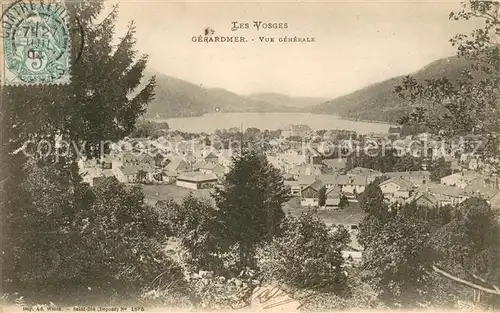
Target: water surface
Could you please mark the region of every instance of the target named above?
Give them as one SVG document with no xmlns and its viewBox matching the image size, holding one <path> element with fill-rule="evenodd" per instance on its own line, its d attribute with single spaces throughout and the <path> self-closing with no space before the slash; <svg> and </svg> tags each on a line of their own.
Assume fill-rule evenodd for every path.
<svg viewBox="0 0 500 313">
<path fill-rule="evenodd" d="M 373 132 L 378 133 L 388 132 L 389 124 L 358 121 L 343 119 L 335 115 L 304 113 L 210 113 L 202 116 L 164 119 L 155 119 L 155 121 L 163 121 L 168 123 L 171 129 L 195 133 L 212 133 L 217 129 L 228 129 L 233 127 L 244 128 L 255 127 L 261 130 L 266 130 L 285 129 L 291 124 L 302 124 L 310 126 L 314 130 L 326 129 L 335 130 L 343 130 L 354 131 L 360 134 L 365 134 Z"/>
</svg>

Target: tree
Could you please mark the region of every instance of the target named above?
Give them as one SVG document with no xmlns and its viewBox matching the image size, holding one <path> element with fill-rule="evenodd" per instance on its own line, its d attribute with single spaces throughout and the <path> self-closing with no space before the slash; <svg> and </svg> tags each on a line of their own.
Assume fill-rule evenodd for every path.
<svg viewBox="0 0 500 313">
<path fill-rule="evenodd" d="M 104 1 L 82 1 L 65 3 L 72 25 L 81 25 L 81 28 L 71 30 L 71 52 L 74 62 L 71 66 L 71 83 L 62 85 L 18 86 L 1 88 L 6 126 L 6 137 L 13 141 L 9 151 L 19 148 L 29 139 L 39 139 L 44 135 L 55 135 L 57 130 L 68 141 L 72 141 L 82 146 L 85 141 L 84 152 L 90 156 L 99 156 L 101 147 L 109 146 L 109 141 L 117 141 L 130 133 L 135 127 L 137 118 L 145 112 L 146 106 L 154 97 L 155 77 L 152 78 L 140 89 L 142 75 L 147 63 L 147 55 L 137 56 L 137 52 L 134 48 L 135 42 L 135 28 L 133 23 L 129 24 L 126 34 L 115 43 L 114 33 L 114 25 L 117 18 L 117 6 L 114 6 L 104 20 L 98 19 L 104 8 Z"/>
<path fill-rule="evenodd" d="M 339 293 L 346 288 L 346 277 L 343 267 L 344 261 L 341 251 L 350 240 L 349 234 L 345 228 L 341 227 L 334 229 L 329 228 L 313 211 L 302 213 L 299 217 L 287 216 L 283 223 L 283 234 L 272 241 L 270 245 L 263 247 L 263 256 L 259 258 L 262 265 L 262 269 L 267 279 L 276 280 L 294 288 Z"/>
<path fill-rule="evenodd" d="M 211 204 L 195 197 L 191 194 L 179 204 L 173 201 L 156 204 L 161 217 L 162 223 L 168 231 L 170 235 L 180 238 L 182 247 L 187 250 L 188 254 L 185 260 L 193 271 L 206 270 L 221 271 L 222 263 L 220 259 L 215 255 L 216 249 L 216 240 L 212 231 L 214 226 L 216 215 L 216 209 Z"/>
<path fill-rule="evenodd" d="M 359 195 L 358 199 L 360 206 L 366 214 L 363 218 L 359 226 L 359 231 L 358 238 L 359 242 L 365 249 L 371 246 L 376 235 L 378 233 L 385 222 L 394 215 L 395 211 L 390 210 L 389 206 L 385 203 L 383 194 L 378 184 L 385 179 L 383 177 L 379 177 L 369 184 L 368 184 L 364 192 Z"/>
<path fill-rule="evenodd" d="M 473 275 L 484 278 L 495 284 L 500 283 L 500 273 L 498 266 L 500 259 L 500 226 L 497 220 L 497 215 L 486 201 L 476 198 L 471 198 L 461 203 L 454 211 L 451 221 L 443 225 L 434 232 L 430 242 L 438 255 L 437 266 L 461 277 L 469 277 Z M 459 288 L 453 283 L 439 278 L 436 285 L 445 289 L 447 295 L 454 294 L 462 297 L 471 291 L 467 289 Z"/>
<path fill-rule="evenodd" d="M 318 136 L 322 136 L 328 131 L 324 129 L 320 129 L 322 130 L 317 130 L 316 133 Z"/>
<path fill-rule="evenodd" d="M 126 196 L 127 191 L 117 188 L 118 195 L 95 193 L 82 186 L 75 161 L 78 156 L 75 146 L 87 157 L 96 157 L 105 153 L 111 142 L 121 139 L 134 129 L 137 118 L 145 112 L 146 104 L 154 98 L 155 77 L 141 86 L 142 73 L 146 66 L 147 56 L 138 56 L 135 50 L 134 25 L 130 24 L 125 36 L 115 41 L 114 26 L 117 16 L 116 7 L 102 20 L 104 1 L 81 1 L 65 3 L 71 25 L 80 25 L 70 30 L 71 42 L 71 83 L 63 85 L 5 86 L 0 91 L 3 110 L 0 116 L 3 129 L 1 140 L 1 156 L 2 166 L 1 181 L 3 213 L 2 224 L 2 260 L 3 280 L 12 282 L 5 286 L 6 291 L 19 290 L 37 290 L 39 294 L 70 292 L 69 287 L 74 286 L 80 294 L 90 286 L 101 288 L 105 297 L 117 281 L 123 283 L 124 293 L 139 288 L 150 276 L 152 268 L 141 268 L 144 264 L 155 265 L 154 259 L 160 260 L 157 270 L 163 271 L 162 254 L 153 256 L 157 242 L 145 235 L 137 227 L 148 229 L 148 225 L 138 221 L 134 209 L 143 210 L 143 206 L 131 208 L 132 204 L 139 205 L 140 201 L 127 202 L 137 198 L 136 193 Z M 74 145 L 64 157 L 54 152 L 64 152 L 63 148 L 42 151 L 29 157 L 22 152 L 14 153 L 30 140 L 35 145 L 45 140 L 54 147 L 55 135 Z M 97 222 L 86 226 L 82 216 Z M 119 241 L 112 245 L 104 234 Z M 120 211 L 117 207 L 131 212 Z"/>
<path fill-rule="evenodd" d="M 318 200 L 318 205 L 321 206 L 325 206 L 326 202 L 326 186 L 322 186 L 324 187 L 320 188 L 318 195 L 319 199 Z"/>
<path fill-rule="evenodd" d="M 442 156 L 441 158 L 431 161 L 430 167 L 429 168 L 430 174 L 430 178 L 432 181 L 439 182 L 441 178 L 449 175 L 452 174 L 451 166 L 451 162 L 447 162 Z"/>
<path fill-rule="evenodd" d="M 369 183 L 363 192 L 359 195 L 358 199 L 360 206 L 367 214 L 371 215 L 380 216 L 384 216 L 388 212 L 388 208 L 384 201 L 384 196 L 379 186 L 379 184 L 385 179 L 381 177 L 377 177 L 373 182 Z"/>
<path fill-rule="evenodd" d="M 486 145 L 488 148 L 485 152 L 490 155 L 497 155 L 498 142 L 497 137 L 500 130 L 499 116 L 500 92 L 500 44 L 497 39 L 500 34 L 500 21 L 499 17 L 500 5 L 499 1 L 483 1 L 471 0 L 463 3 L 463 11 L 450 13 L 450 20 L 468 20 L 472 18 L 476 18 L 484 22 L 483 27 L 475 30 L 468 34 L 460 34 L 451 39 L 452 45 L 457 47 L 457 55 L 470 65 L 459 77 L 451 77 L 431 79 L 421 82 L 410 76 L 406 77 L 401 85 L 397 86 L 395 91 L 412 106 L 413 112 L 400 121 L 405 124 L 420 125 L 426 126 L 430 132 L 448 137 L 469 134 L 476 134 L 485 135 L 488 140 Z"/>
<path fill-rule="evenodd" d="M 376 232 L 372 232 L 372 238 L 369 245 L 365 247 L 362 266 L 364 279 L 380 291 L 380 297 L 387 304 L 391 306 L 403 306 L 407 307 L 418 306 L 418 303 L 425 303 L 428 289 L 429 273 L 433 260 L 433 254 L 429 242 L 429 231 L 425 223 L 415 217 L 398 212 L 395 216 L 385 221 Z"/>
<path fill-rule="evenodd" d="M 349 206 L 349 202 L 347 197 L 343 194 L 341 194 L 340 199 L 339 205 L 339 209 L 343 210 L 345 208 L 348 206 Z"/>
<path fill-rule="evenodd" d="M 211 146 L 212 143 L 211 142 L 208 136 L 207 135 L 204 139 L 204 145 L 207 146 Z"/>
<path fill-rule="evenodd" d="M 233 245 L 238 245 L 240 270 L 246 267 L 252 267 L 254 253 L 256 245 L 265 240 L 272 240 L 278 229 L 280 222 L 284 216 L 282 204 L 290 199 L 289 190 L 284 186 L 283 179 L 278 170 L 269 164 L 265 156 L 254 151 L 244 151 L 241 156 L 235 156 L 230 171 L 226 175 L 222 186 L 216 188 L 213 194 L 218 209 L 216 220 L 217 239 L 224 251 Z"/>
<path fill-rule="evenodd" d="M 149 120 L 139 119 L 134 129 L 130 134 L 129 137 L 145 137 L 150 138 L 148 137 L 156 138 L 160 136 L 166 132 L 169 128 L 168 123 L 160 123 L 148 121 Z"/>
<path fill-rule="evenodd" d="M 165 158 L 161 153 L 157 153 L 154 157 L 155 165 L 157 167 L 162 167 L 162 164 L 165 159 Z"/>
<path fill-rule="evenodd" d="M 165 272 L 169 273 L 168 277 L 182 286 L 182 273 L 162 251 L 164 232 L 153 209 L 144 203 L 144 196 L 138 186 L 130 189 L 113 178 L 106 178 L 93 188 L 83 184 L 73 187 L 66 183 L 57 172 L 58 165 L 48 166 L 39 166 L 30 162 L 26 180 L 17 190 L 25 199 L 17 214 L 10 213 L 6 217 L 16 228 L 9 229 L 6 239 L 16 245 L 7 247 L 3 270 L 5 291 L 21 291 L 26 298 L 32 301 L 45 301 L 49 299 L 57 303 L 67 303 L 69 298 L 71 302 L 84 304 L 111 298 L 128 298 L 138 296 L 142 289 L 160 273 Z"/>
<path fill-rule="evenodd" d="M 147 172 L 141 169 L 142 170 L 138 170 L 136 176 L 136 181 L 140 183 L 145 183 L 147 179 Z"/>
<path fill-rule="evenodd" d="M 396 163 L 394 166 L 394 170 L 397 171 L 416 171 L 421 170 L 421 158 L 410 155 L 404 155 L 398 158 L 397 159 Z"/>
<path fill-rule="evenodd" d="M 246 139 L 248 140 L 252 140 L 259 136 L 261 132 L 260 129 L 253 127 L 251 127 L 246 129 L 244 134 Z"/>
</svg>

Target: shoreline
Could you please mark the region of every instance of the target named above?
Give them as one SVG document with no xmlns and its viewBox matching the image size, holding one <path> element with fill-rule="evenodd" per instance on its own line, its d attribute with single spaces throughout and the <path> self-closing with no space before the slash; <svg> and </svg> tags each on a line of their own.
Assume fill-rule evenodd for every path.
<svg viewBox="0 0 500 313">
<path fill-rule="evenodd" d="M 297 110 L 298 111 L 239 111 L 241 112 L 235 111 L 228 112 L 208 113 L 198 114 L 185 116 L 165 117 L 147 117 L 144 119 L 154 122 L 164 122 L 170 119 L 192 118 L 197 117 L 202 117 L 207 115 L 216 114 L 270 114 L 284 113 L 287 114 L 296 113 L 316 115 L 325 115 L 335 117 L 339 119 L 352 121 L 357 122 L 369 123 L 380 124 L 388 125 L 394 127 L 399 127 L 402 125 L 397 125 L 393 123 L 386 121 L 378 120 L 358 119 L 350 117 L 335 114 L 319 113 L 314 112 Z"/>
<path fill-rule="evenodd" d="M 377 124 L 381 124 L 388 125 L 392 127 L 401 127 L 401 125 L 397 125 L 386 121 L 374 120 L 361 119 L 357 119 L 350 117 L 337 116 L 340 118 L 344 120 L 347 120 L 357 122 L 372 123 Z M 319 114 L 321 113 L 316 113 Z M 314 114 L 316 114 L 315 112 Z"/>
</svg>

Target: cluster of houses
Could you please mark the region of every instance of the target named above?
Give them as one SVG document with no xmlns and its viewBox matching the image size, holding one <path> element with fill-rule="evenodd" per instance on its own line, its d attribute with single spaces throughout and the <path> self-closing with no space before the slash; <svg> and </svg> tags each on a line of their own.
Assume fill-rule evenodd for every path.
<svg viewBox="0 0 500 313">
<path fill-rule="evenodd" d="M 319 206 L 321 188 L 326 188 L 324 208 L 338 208 L 342 195 L 352 202 L 357 202 L 356 196 L 364 191 L 367 185 L 379 177 L 381 181 L 379 185 L 386 201 L 392 203 L 415 203 L 419 206 L 434 207 L 440 207 L 448 205 L 456 205 L 471 197 L 476 197 L 484 199 L 494 208 L 500 208 L 500 179 L 496 176 L 489 176 L 470 170 L 458 172 L 441 178 L 440 182 L 431 182 L 429 171 L 389 172 L 383 173 L 370 169 L 357 167 L 343 173 L 323 174 L 315 175 L 319 173 L 299 175 L 294 180 L 286 180 L 285 184 L 289 187 L 292 194 L 300 197 L 300 203 L 304 206 Z"/>
<path fill-rule="evenodd" d="M 327 131 L 323 133 L 320 141 L 310 141 L 306 147 L 304 143 L 286 139 L 290 137 L 304 137 L 312 140 L 314 133 L 307 125 L 293 125 L 281 131 L 281 137 L 268 140 L 267 144 L 269 148 L 264 152 L 269 162 L 281 171 L 286 185 L 290 188 L 291 194 L 300 198 L 301 206 L 318 206 L 320 190 L 325 189 L 325 208 L 335 208 L 339 206 L 342 198 L 355 203 L 358 194 L 362 193 L 368 184 L 372 182 L 378 177 L 386 177 L 385 181 L 380 183 L 380 187 L 387 201 L 401 203 L 415 201 L 418 205 L 437 206 L 460 203 L 466 199 L 475 196 L 483 198 L 495 206 L 499 206 L 500 200 L 498 178 L 492 174 L 476 171 L 477 167 L 462 155 L 458 156 L 446 155 L 448 161 L 451 161 L 454 174 L 442 178 L 440 183 L 430 182 L 430 172 L 424 171 L 382 173 L 368 168 L 357 168 L 346 170 L 347 162 L 346 158 L 325 159 L 324 154 L 321 150 L 322 140 L 333 139 L 336 144 L 342 145 L 363 144 L 359 140 L 372 140 L 391 143 L 391 139 L 398 138 L 400 143 L 408 142 L 411 152 L 422 151 L 422 147 L 429 149 L 432 157 L 441 155 L 443 150 L 428 144 L 433 137 L 428 134 L 423 134 L 401 138 L 396 133 L 380 134 L 369 134 L 355 140 L 334 140 L 343 131 Z M 175 184 L 181 187 L 193 189 L 211 188 L 223 179 L 231 164 L 234 150 L 228 149 L 218 149 L 213 146 L 207 146 L 202 137 L 187 141 L 178 136 L 152 140 L 148 138 L 127 138 L 111 146 L 111 153 L 100 159 L 80 160 L 79 165 L 83 179 L 91 185 L 103 178 L 113 176 L 123 183 L 166 184 Z"/>
<path fill-rule="evenodd" d="M 292 125 L 281 131 L 281 137 L 267 140 L 265 154 L 268 162 L 281 171 L 285 184 L 304 207 L 317 207 L 321 206 L 326 209 L 338 209 L 345 201 L 357 203 L 357 196 L 364 191 L 367 185 L 378 179 L 380 188 L 386 201 L 390 203 L 415 203 L 419 206 L 434 207 L 459 204 L 469 198 L 478 197 L 486 200 L 494 208 L 500 209 L 500 182 L 497 175 L 486 170 L 484 165 L 471 154 L 464 153 L 454 155 L 435 142 L 431 144 L 432 135 L 423 134 L 401 138 L 398 133 L 378 134 L 369 134 L 361 137 L 345 139 L 346 132 L 338 131 L 327 131 L 321 134 L 320 138 L 306 125 Z M 100 159 L 79 160 L 80 172 L 84 181 L 93 186 L 105 177 L 114 177 L 121 182 L 131 184 L 174 184 L 182 188 L 197 189 L 212 188 L 223 180 L 230 167 L 234 150 L 228 149 L 218 149 L 213 146 L 207 146 L 205 138 L 201 137 L 187 141 L 178 136 L 165 138 L 161 137 L 154 140 L 146 138 L 127 138 L 111 146 L 111 153 Z M 423 166 L 421 171 L 382 173 L 372 169 L 358 167 L 349 169 L 346 158 L 325 159 L 324 143 L 333 143 L 340 147 L 350 147 L 363 144 L 367 140 L 378 142 L 386 148 L 394 147 L 396 139 L 399 145 L 410 148 L 405 152 L 415 155 L 427 151 L 431 158 L 444 157 L 446 161 L 451 162 L 453 174 L 441 178 L 439 182 L 431 181 L 430 174 Z M 360 261 L 362 248 L 357 244 L 356 231 L 357 225 L 362 216 L 354 213 L 341 222 L 351 231 L 351 249 L 342 252 L 345 258 L 356 264 Z M 295 140 L 299 137 L 308 140 L 307 146 Z M 209 135 L 209 140 L 213 142 L 218 139 Z"/>
<path fill-rule="evenodd" d="M 79 161 L 80 172 L 84 181 L 91 185 L 96 184 L 100 179 L 111 176 L 116 177 L 118 181 L 131 184 L 139 183 L 146 184 L 175 184 L 181 187 L 197 189 L 211 188 L 223 179 L 232 161 L 232 150 L 219 150 L 194 141 L 190 142 L 179 142 L 173 147 L 171 140 L 167 146 L 161 139 L 153 140 L 145 138 L 127 139 L 112 146 L 112 152 L 99 160 L 93 159 Z M 122 149 L 125 145 L 126 149 Z"/>
<path fill-rule="evenodd" d="M 348 201 L 355 202 L 357 194 L 362 193 L 367 185 L 379 177 L 387 178 L 379 184 L 385 198 L 388 202 L 404 203 L 413 201 L 422 206 L 441 206 L 460 203 L 469 197 L 481 197 L 495 207 L 500 207 L 499 183 L 494 168 L 491 168 L 488 162 L 483 162 L 474 154 L 473 147 L 481 142 L 482 138 L 473 135 L 444 141 L 439 137 L 424 132 L 417 135 L 400 136 L 400 129 L 392 129 L 387 133 L 372 133 L 361 136 L 351 136 L 357 138 L 339 139 L 339 131 L 326 131 L 319 136 L 305 125 L 292 125 L 282 131 L 281 151 L 275 149 L 267 154 L 268 161 L 282 171 L 286 184 L 290 189 L 291 194 L 300 198 L 301 206 L 318 206 L 320 190 L 326 189 L 326 200 L 324 206 L 328 208 L 339 207 L 341 197 L 346 197 Z M 374 149 L 398 149 L 404 154 L 423 158 L 422 171 L 382 173 L 368 168 L 356 168 L 346 171 L 346 158 L 324 159 L 325 147 L 332 143 L 338 147 L 348 148 L 363 147 L 374 143 L 379 146 Z M 450 163 L 453 174 L 442 178 L 440 182 L 431 182 L 430 173 L 426 170 L 426 163 L 441 158 Z M 308 145 L 299 147 L 285 138 L 297 136 L 309 139 Z M 467 151 L 467 146 L 472 147 L 471 151 Z M 276 142 L 270 142 L 272 147 Z"/>
</svg>

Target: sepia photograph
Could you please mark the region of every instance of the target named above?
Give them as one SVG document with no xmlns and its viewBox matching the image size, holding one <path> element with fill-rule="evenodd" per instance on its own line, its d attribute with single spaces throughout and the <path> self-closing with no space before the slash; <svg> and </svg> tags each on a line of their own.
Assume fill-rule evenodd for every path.
<svg viewBox="0 0 500 313">
<path fill-rule="evenodd" d="M 242 1 L 92 0 L 1 0 L 0 33 L 0 312 L 223 312 L 462 311 L 500 311 L 500 2 L 478 0 L 452 1 Z"/>
</svg>

